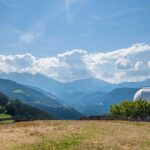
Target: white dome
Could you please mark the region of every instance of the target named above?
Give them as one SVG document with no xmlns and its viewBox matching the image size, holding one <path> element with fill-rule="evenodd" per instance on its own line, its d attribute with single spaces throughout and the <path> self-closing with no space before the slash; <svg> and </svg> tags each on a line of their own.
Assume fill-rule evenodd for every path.
<svg viewBox="0 0 150 150">
<path fill-rule="evenodd" d="M 134 101 L 141 99 L 145 100 L 150 101 L 150 88 L 143 88 L 139 90 L 135 93 L 133 100 Z"/>
</svg>

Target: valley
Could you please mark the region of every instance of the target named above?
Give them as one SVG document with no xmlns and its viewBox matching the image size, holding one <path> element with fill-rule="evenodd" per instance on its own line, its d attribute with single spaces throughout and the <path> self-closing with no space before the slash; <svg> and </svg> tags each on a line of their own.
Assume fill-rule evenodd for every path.
<svg viewBox="0 0 150 150">
<path fill-rule="evenodd" d="M 83 115 L 87 116 L 94 115 L 101 115 L 105 114 L 109 112 L 109 108 L 112 104 L 119 103 L 123 100 L 128 100 L 132 101 L 135 93 L 139 88 L 149 86 L 150 84 L 150 80 L 146 80 L 137 82 L 126 82 L 115 84 L 104 81 L 99 79 L 93 78 L 88 78 L 65 83 L 57 81 L 46 76 L 41 74 L 37 74 L 33 75 L 28 73 L 12 73 L 8 74 L 2 73 L 0 75 L 1 80 L 0 81 L 0 90 L 13 99 L 17 98 L 28 104 L 32 105 L 41 109 L 53 115 L 57 119 L 79 119 Z M 7 80 L 13 80 L 11 82 Z M 7 86 L 8 83 L 8 88 Z"/>
<path fill-rule="evenodd" d="M 0 150 L 150 150 L 150 16 L 150 0 L 0 0 Z"/>
</svg>

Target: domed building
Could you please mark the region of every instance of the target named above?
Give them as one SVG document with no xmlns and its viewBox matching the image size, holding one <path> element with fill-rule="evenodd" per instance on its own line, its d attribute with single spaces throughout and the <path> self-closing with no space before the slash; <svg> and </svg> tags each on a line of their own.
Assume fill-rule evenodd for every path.
<svg viewBox="0 0 150 150">
<path fill-rule="evenodd" d="M 150 88 L 146 87 L 147 88 L 143 88 L 137 91 L 134 96 L 133 101 L 140 100 L 141 99 L 145 100 L 150 101 Z"/>
</svg>

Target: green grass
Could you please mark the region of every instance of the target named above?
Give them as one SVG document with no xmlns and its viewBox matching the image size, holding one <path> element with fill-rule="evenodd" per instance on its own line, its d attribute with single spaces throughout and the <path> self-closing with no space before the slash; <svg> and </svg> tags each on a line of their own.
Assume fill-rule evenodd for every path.
<svg viewBox="0 0 150 150">
<path fill-rule="evenodd" d="M 34 121 L 32 122 L 22 122 L 8 125 L 0 125 L 0 149 L 5 150 L 110 150 L 108 149 L 117 150 L 149 150 L 150 144 L 150 124 L 147 122 L 139 122 L 117 121 Z"/>
<path fill-rule="evenodd" d="M 11 115 L 7 114 L 0 114 L 0 119 L 7 118 L 11 118 Z"/>
<path fill-rule="evenodd" d="M 24 145 L 21 146 L 20 149 L 25 150 L 71 150 L 78 149 L 78 147 L 83 141 L 84 140 L 90 137 L 94 137 L 95 134 L 94 134 L 96 130 L 96 126 L 95 125 L 93 126 L 89 126 L 83 129 L 82 132 L 69 134 L 70 135 L 65 136 L 61 139 L 57 139 L 51 140 L 53 139 L 49 139 L 46 137 L 42 137 L 42 141 L 39 142 L 39 143 Z"/>
<path fill-rule="evenodd" d="M 7 120 L 3 121 L 0 121 L 0 124 L 10 124 L 14 122 L 14 120 Z"/>
<path fill-rule="evenodd" d="M 43 141 L 39 143 L 28 145 L 27 146 L 23 145 L 24 146 L 20 148 L 22 149 L 29 150 L 69 150 L 74 148 L 79 145 L 82 141 L 82 137 L 80 136 L 74 136 L 70 137 L 66 137 L 60 140 L 55 140 L 43 139 Z"/>
<path fill-rule="evenodd" d="M 7 114 L 0 114 L 0 119 L 7 119 L 13 117 L 11 115 Z M 15 121 L 13 120 L 3 120 L 5 121 L 0 121 L 0 124 L 4 124 L 7 123 L 5 124 L 9 123 L 13 123 Z"/>
<path fill-rule="evenodd" d="M 20 89 L 17 89 L 13 90 L 13 93 L 20 94 L 18 93 L 23 93 L 24 95 L 24 91 L 23 91 Z"/>
</svg>

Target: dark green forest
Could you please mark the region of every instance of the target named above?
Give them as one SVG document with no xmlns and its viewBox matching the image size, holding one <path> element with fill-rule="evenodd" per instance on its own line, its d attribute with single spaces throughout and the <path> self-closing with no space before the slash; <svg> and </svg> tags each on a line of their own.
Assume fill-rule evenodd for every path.
<svg viewBox="0 0 150 150">
<path fill-rule="evenodd" d="M 0 114 L 7 114 L 11 115 L 14 119 L 14 120 L 18 121 L 22 121 L 23 119 L 23 121 L 36 120 L 40 120 L 51 119 L 52 117 L 48 114 L 45 112 L 43 112 L 43 111 L 23 103 L 19 100 L 10 100 L 7 96 L 0 92 Z"/>
</svg>

